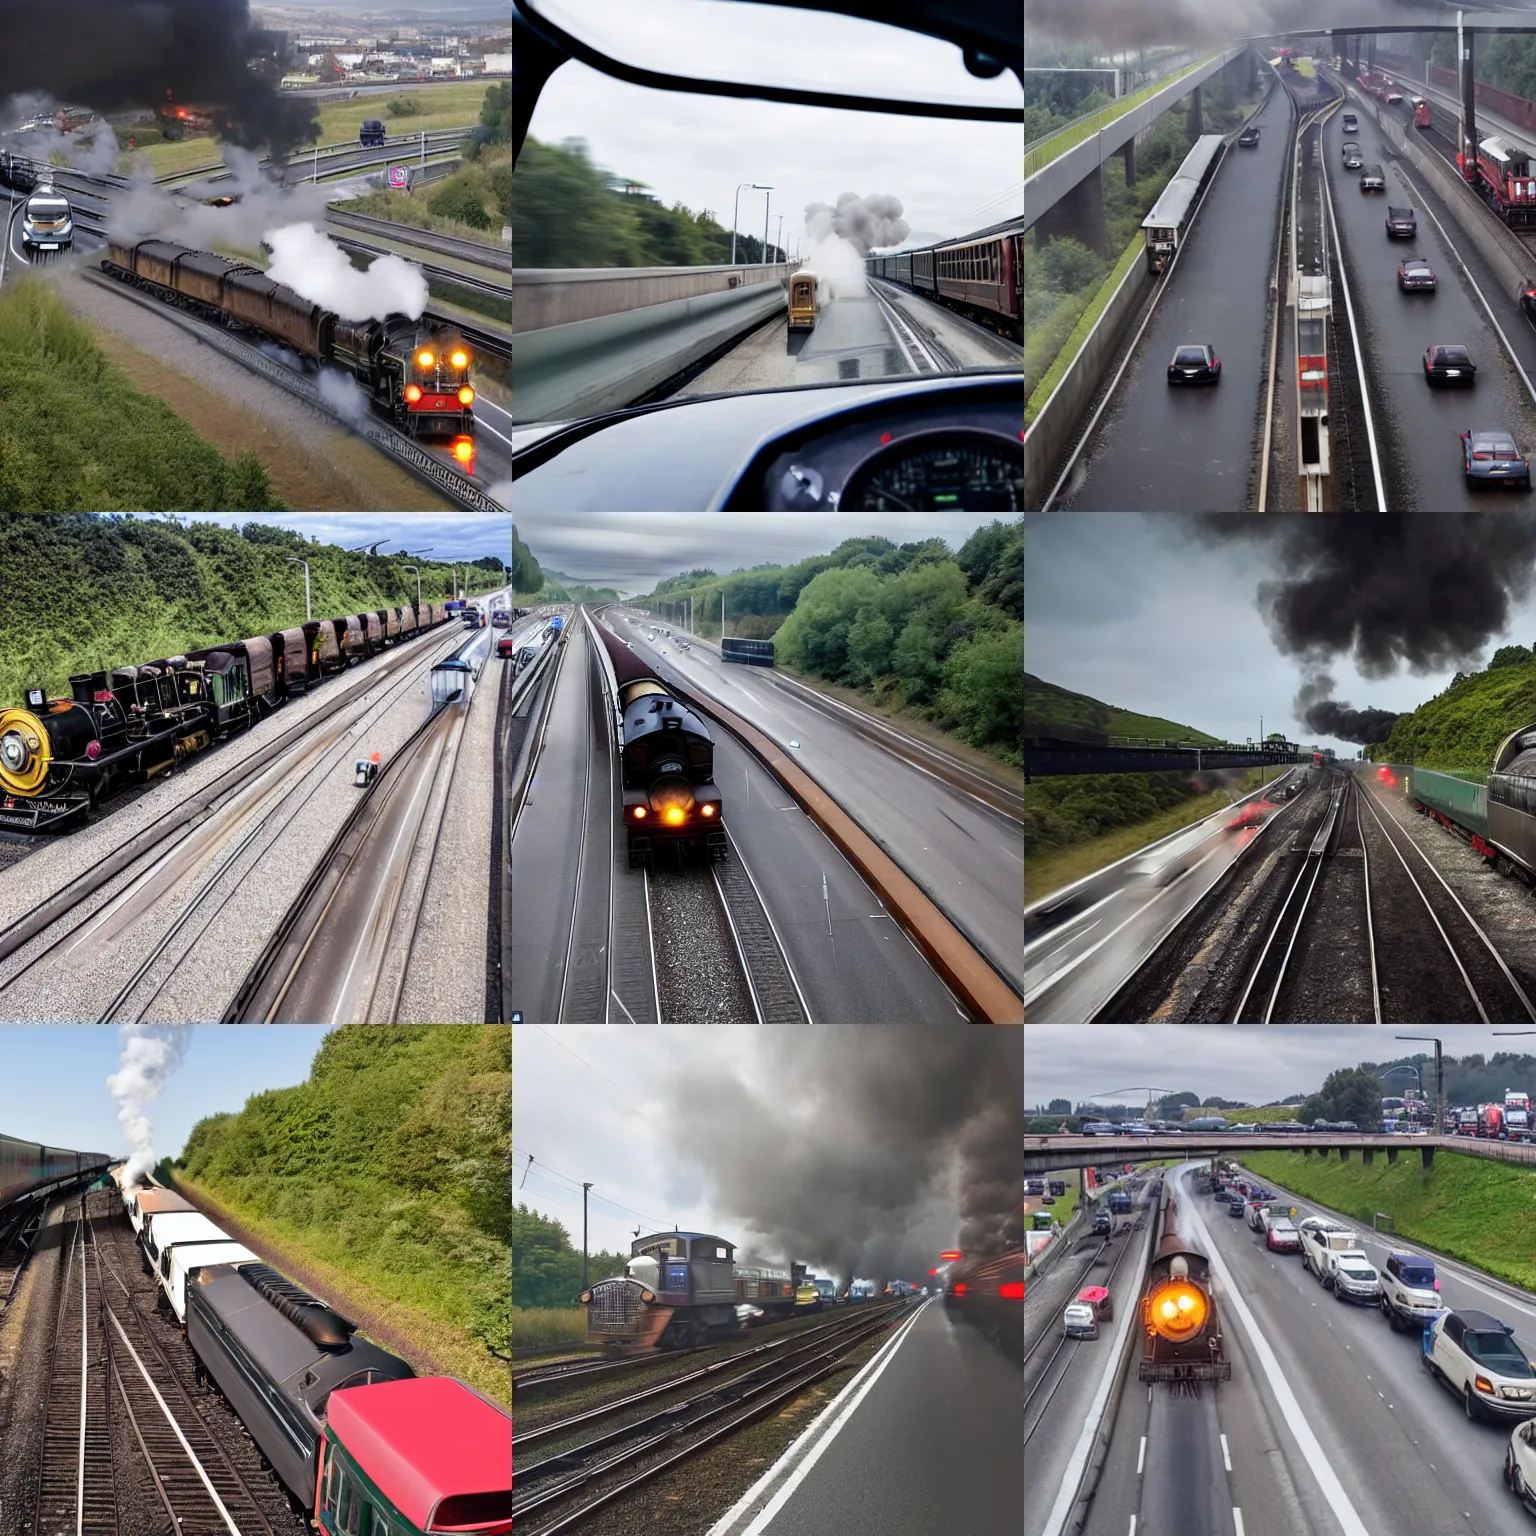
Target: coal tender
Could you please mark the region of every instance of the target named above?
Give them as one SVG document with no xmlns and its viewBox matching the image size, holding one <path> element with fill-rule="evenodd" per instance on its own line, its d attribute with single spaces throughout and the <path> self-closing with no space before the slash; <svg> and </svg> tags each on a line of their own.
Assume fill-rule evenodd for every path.
<svg viewBox="0 0 1536 1536">
<path fill-rule="evenodd" d="M 618 688 L 623 804 L 630 867 L 652 867 L 663 851 L 679 864 L 685 852 L 720 861 L 728 856 L 720 793 L 713 781 L 713 741 L 707 726 L 639 656 L 599 625 L 593 625 L 612 662 Z"/>
<path fill-rule="evenodd" d="M 203 1371 L 213 1380 L 294 1499 L 308 1507 L 314 1501 L 320 1440 L 330 1394 L 339 1389 L 415 1377 L 409 1363 L 355 1336 L 355 1325 L 266 1264 L 215 1265 L 197 1270 L 187 1285 L 186 1334 Z"/>
</svg>

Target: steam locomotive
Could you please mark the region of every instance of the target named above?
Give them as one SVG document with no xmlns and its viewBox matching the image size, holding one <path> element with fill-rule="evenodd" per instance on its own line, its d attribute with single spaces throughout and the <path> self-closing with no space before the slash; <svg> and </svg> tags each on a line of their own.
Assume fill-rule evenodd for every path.
<svg viewBox="0 0 1536 1536">
<path fill-rule="evenodd" d="M 733 1335 L 756 1323 L 786 1317 L 801 1311 L 819 1310 L 820 1298 L 813 1288 L 803 1303 L 799 1298 L 808 1266 L 792 1262 L 789 1274 L 734 1267 L 735 1245 L 716 1235 L 675 1231 L 635 1239 L 624 1275 L 601 1281 L 582 1292 L 580 1299 L 587 1310 L 587 1340 L 614 1349 L 629 1347 L 686 1348 L 704 1339 Z"/>
<path fill-rule="evenodd" d="M 410 605 L 320 621 L 141 664 L 71 676 L 71 698 L 49 699 L 43 687 L 27 689 L 25 708 L 0 708 L 0 827 L 29 832 L 60 828 L 80 820 L 112 794 L 165 773 L 210 745 L 252 725 L 291 696 L 301 694 L 330 675 L 448 619 L 444 605 L 423 603 L 419 615 Z"/>
<path fill-rule="evenodd" d="M 722 823 L 722 796 L 713 781 L 713 740 L 701 717 L 677 698 L 626 645 L 596 625 L 596 631 L 612 661 L 619 694 L 623 805 L 630 867 L 652 867 L 658 851 L 665 846 L 679 858 L 686 849 L 715 860 L 727 858 L 728 846 Z"/>
<path fill-rule="evenodd" d="M 1200 1383 L 1231 1380 L 1231 1363 L 1224 1358 L 1219 1312 L 1210 1279 L 1208 1258 L 1185 1244 L 1176 1225 L 1176 1206 L 1170 1197 L 1165 1205 L 1162 1234 L 1156 1256 L 1150 1266 L 1140 1308 L 1144 1334 L 1139 1379 L 1145 1382 L 1164 1382 L 1191 1393 L 1198 1392 Z"/>
<path fill-rule="evenodd" d="M 346 320 L 274 280 L 251 264 L 156 239 L 131 243 L 113 237 L 101 265 L 104 272 L 168 302 L 235 329 L 250 330 L 293 349 L 309 366 L 331 364 L 351 372 L 377 409 L 411 437 L 452 436 L 454 456 L 465 463 L 473 460 L 474 390 L 469 381 L 470 350 L 460 334 L 444 327 L 395 314 L 386 319 Z"/>
</svg>

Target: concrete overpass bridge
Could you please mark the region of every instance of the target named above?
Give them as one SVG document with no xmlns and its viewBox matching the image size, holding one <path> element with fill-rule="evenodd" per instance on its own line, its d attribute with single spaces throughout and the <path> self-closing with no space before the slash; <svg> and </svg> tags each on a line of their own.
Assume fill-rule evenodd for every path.
<svg viewBox="0 0 1536 1536">
<path fill-rule="evenodd" d="M 1065 1135 L 1024 1137 L 1024 1175 L 1035 1176 L 1083 1166 L 1174 1159 L 1184 1160 L 1214 1157 L 1238 1158 L 1246 1151 L 1296 1150 L 1325 1157 L 1335 1152 L 1343 1162 L 1357 1153 L 1368 1166 L 1380 1152 L 1394 1165 L 1401 1156 L 1418 1154 L 1423 1168 L 1432 1168 L 1436 1151 L 1536 1167 L 1536 1144 L 1483 1140 L 1470 1137 L 1376 1133 L 1234 1133 L 1217 1131 L 1152 1134 L 1145 1136 L 1097 1136 Z"/>
</svg>

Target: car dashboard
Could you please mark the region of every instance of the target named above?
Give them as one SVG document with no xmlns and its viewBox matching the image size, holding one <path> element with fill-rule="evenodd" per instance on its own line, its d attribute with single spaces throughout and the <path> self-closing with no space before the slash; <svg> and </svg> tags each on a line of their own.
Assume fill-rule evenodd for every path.
<svg viewBox="0 0 1536 1536">
<path fill-rule="evenodd" d="M 1009 368 L 937 378 L 830 385 L 702 397 L 617 412 L 572 422 L 533 424 L 513 430 L 514 499 L 518 511 L 871 511 L 894 510 L 1014 511 L 1023 509 L 1023 373 Z"/>
</svg>

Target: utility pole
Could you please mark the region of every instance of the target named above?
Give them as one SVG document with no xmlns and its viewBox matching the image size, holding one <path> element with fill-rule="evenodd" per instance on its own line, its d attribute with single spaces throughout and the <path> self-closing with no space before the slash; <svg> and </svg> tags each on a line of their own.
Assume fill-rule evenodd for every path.
<svg viewBox="0 0 1536 1536">
<path fill-rule="evenodd" d="M 775 244 L 776 251 L 775 260 L 776 265 L 783 255 L 782 238 L 783 213 L 779 217 L 779 221 Z"/>
<path fill-rule="evenodd" d="M 312 616 L 311 609 L 311 594 L 309 565 L 307 561 L 296 557 L 284 557 L 287 562 L 300 564 L 304 570 L 305 588 L 306 622 L 310 621 Z"/>
<path fill-rule="evenodd" d="M 1443 1073 L 1442 1042 L 1438 1037 L 1396 1036 L 1400 1040 L 1434 1043 L 1435 1051 L 1436 1102 L 1435 1134 L 1444 1135 L 1444 1119 L 1445 1111 Z"/>
<path fill-rule="evenodd" d="M 592 1186 L 592 1182 L 583 1182 L 583 1267 L 582 1290 L 585 1291 L 588 1287 L 588 1192 Z"/>
<path fill-rule="evenodd" d="M 419 568 L 407 565 L 402 567 L 403 571 L 411 572 L 416 575 L 417 592 L 418 594 L 417 607 L 418 619 L 420 614 L 421 602 L 421 589 Z"/>
<path fill-rule="evenodd" d="M 744 188 L 759 190 L 772 190 L 759 184 L 743 183 L 737 186 L 733 208 L 733 226 L 731 264 L 734 266 L 736 262 L 737 232 L 739 217 L 739 192 Z"/>
<path fill-rule="evenodd" d="M 765 265 L 768 260 L 767 252 L 768 248 L 768 235 L 771 201 L 771 189 L 769 189 L 769 195 L 765 200 L 765 217 L 762 256 L 762 261 Z"/>
</svg>

